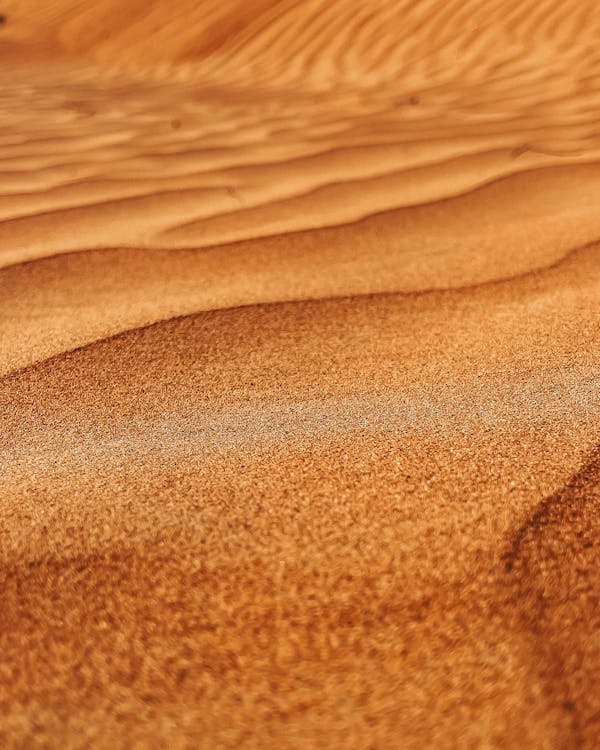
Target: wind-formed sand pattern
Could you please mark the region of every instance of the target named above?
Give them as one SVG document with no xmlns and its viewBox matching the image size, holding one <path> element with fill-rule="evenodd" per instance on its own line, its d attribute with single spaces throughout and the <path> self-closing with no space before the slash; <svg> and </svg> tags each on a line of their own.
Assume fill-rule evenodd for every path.
<svg viewBox="0 0 600 750">
<path fill-rule="evenodd" d="M 1 0 L 0 51 L 0 747 L 5 748 L 598 748 L 600 735 L 600 7 L 595 0 L 227 0 Z"/>
</svg>

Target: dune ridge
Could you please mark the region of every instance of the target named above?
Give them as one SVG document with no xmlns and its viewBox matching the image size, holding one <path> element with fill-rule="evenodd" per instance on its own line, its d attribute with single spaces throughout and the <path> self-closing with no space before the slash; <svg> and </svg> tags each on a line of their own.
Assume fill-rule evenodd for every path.
<svg viewBox="0 0 600 750">
<path fill-rule="evenodd" d="M 600 94 L 600 11 L 593 0 L 400 0 L 259 0 L 255 2 L 99 0 L 3 0 L 0 45 L 0 587 L 0 743 L 1 747 L 347 748 L 596 748 L 600 742 L 598 618 L 600 387 L 600 134 L 595 120 Z"/>
</svg>

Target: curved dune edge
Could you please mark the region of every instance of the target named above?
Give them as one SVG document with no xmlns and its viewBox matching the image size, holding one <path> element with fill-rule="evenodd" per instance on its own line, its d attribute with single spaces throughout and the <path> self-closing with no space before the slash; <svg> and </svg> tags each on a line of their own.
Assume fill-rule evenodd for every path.
<svg viewBox="0 0 600 750">
<path fill-rule="evenodd" d="M 65 255 L 0 269 L 0 317 L 4 326 L 0 352 L 0 372 L 5 373 L 45 357 L 130 328 L 199 310 L 278 301 L 385 292 L 411 293 L 439 288 L 458 288 L 515 277 L 559 262 L 577 244 L 584 246 L 600 237 L 600 226 L 595 195 L 600 184 L 597 169 L 585 165 L 523 174 L 502 180 L 463 196 L 436 203 L 384 213 L 347 226 L 309 231 L 189 251 L 120 249 L 86 252 L 80 257 Z M 503 253 L 490 252 L 489 226 L 494 223 L 494 241 L 502 245 Z M 472 225 L 473 212 L 485 212 L 487 223 Z M 543 179 L 544 191 L 536 190 Z"/>
<path fill-rule="evenodd" d="M 139 276 L 126 274 L 123 264 L 116 264 L 107 250 L 102 253 L 102 272 L 98 271 L 93 262 L 92 251 L 87 251 L 84 264 L 57 273 L 54 263 L 49 264 L 48 272 L 54 278 L 64 279 L 68 288 L 73 277 L 77 279 L 77 291 L 80 297 L 69 305 L 63 316 L 58 316 L 55 310 L 46 312 L 43 306 L 37 307 L 29 296 L 25 321 L 15 315 L 14 299 L 21 294 L 19 286 L 4 298 L 11 317 L 10 324 L 5 324 L 2 351 L 5 370 L 0 369 L 0 379 L 4 376 L 15 375 L 50 359 L 71 353 L 122 334 L 204 311 L 306 300 L 332 299 L 357 295 L 368 296 L 385 294 L 420 295 L 438 292 L 464 292 L 489 285 L 506 284 L 531 276 L 540 277 L 566 263 L 577 262 L 577 256 L 583 256 L 585 265 L 592 270 L 600 251 L 597 241 L 571 250 L 552 264 L 510 276 L 442 289 L 430 288 L 401 291 L 397 289 L 377 289 L 376 282 L 363 280 L 363 290 L 343 287 L 345 278 L 338 273 L 332 276 L 340 286 L 329 287 L 326 294 L 303 294 L 286 298 L 284 288 L 279 297 L 274 287 L 274 280 L 287 279 L 276 266 L 268 276 L 264 270 L 264 258 L 256 258 L 261 267 L 261 280 L 264 287 L 269 287 L 272 298 L 261 294 L 257 300 L 240 298 L 219 299 L 206 308 L 201 308 L 201 298 L 182 299 L 181 289 L 176 286 L 171 295 L 165 294 L 164 286 L 155 308 L 155 316 L 164 315 L 150 320 L 144 317 L 136 318 L 137 309 L 123 320 L 124 303 L 125 298 L 131 306 L 133 288 L 143 302 L 152 299 L 152 293 L 143 284 Z M 121 287 L 111 286 L 112 298 L 98 297 L 89 306 L 90 290 L 84 287 L 85 273 L 89 273 L 93 285 L 100 276 L 106 282 L 106 263 L 115 270 Z M 165 286 L 166 277 L 157 260 L 153 258 L 152 275 L 155 284 L 158 273 L 161 285 Z M 227 295 L 235 290 L 230 274 L 234 265 L 229 257 Z M 247 285 L 252 286 L 253 277 L 246 266 L 240 274 Z M 294 267 L 288 278 L 293 278 L 294 284 L 301 286 L 303 278 Z M 169 298 L 177 300 L 176 312 L 162 306 Z M 139 260 L 143 268 L 147 270 L 149 250 L 145 250 Z M 185 263 L 180 278 L 187 278 L 195 270 Z M 169 251 L 166 261 L 173 279 L 173 251 Z M 38 271 L 33 288 L 43 289 L 45 285 Z M 88 320 L 78 306 L 87 301 L 90 311 Z M 110 329 L 112 311 L 116 311 L 116 330 Z M 69 329 L 67 320 L 72 320 L 73 334 Z M 27 319 L 34 319 L 31 328 L 27 327 Z M 39 352 L 44 353 L 40 359 L 32 359 Z M 593 283 L 588 276 L 581 283 Z M 132 267 L 139 272 L 140 263 Z M 23 350 L 24 339 L 27 343 L 27 350 Z M 121 249 L 118 254 L 132 252 Z M 26 277 L 25 283 L 31 284 L 31 279 Z M 55 260 L 61 260 L 66 256 L 60 255 Z M 232 252 L 225 247 L 228 257 Z M 74 309 L 79 312 L 74 319 Z M 389 272 L 389 260 L 385 270 Z M 373 272 L 371 268 L 360 270 Z M 12 326 L 16 332 L 11 336 Z"/>
</svg>

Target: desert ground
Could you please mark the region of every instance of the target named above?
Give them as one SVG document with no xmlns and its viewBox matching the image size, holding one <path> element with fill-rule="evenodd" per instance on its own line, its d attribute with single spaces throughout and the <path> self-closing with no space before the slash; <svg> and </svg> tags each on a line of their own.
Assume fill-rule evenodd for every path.
<svg viewBox="0 0 600 750">
<path fill-rule="evenodd" d="M 5 748 L 366 748 L 523 748 L 553 750 L 600 747 L 600 7 L 594 0 L 0 0 L 0 747 Z"/>
</svg>

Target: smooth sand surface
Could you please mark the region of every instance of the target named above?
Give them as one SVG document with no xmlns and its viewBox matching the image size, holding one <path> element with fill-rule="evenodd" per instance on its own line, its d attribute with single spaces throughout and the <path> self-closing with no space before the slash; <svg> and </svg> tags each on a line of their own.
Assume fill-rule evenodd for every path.
<svg viewBox="0 0 600 750">
<path fill-rule="evenodd" d="M 8 748 L 596 748 L 600 746 L 600 81 L 600 8 L 594 0 L 257 1 L 159 0 L 3 0 L 0 49 L 0 746 Z"/>
</svg>

